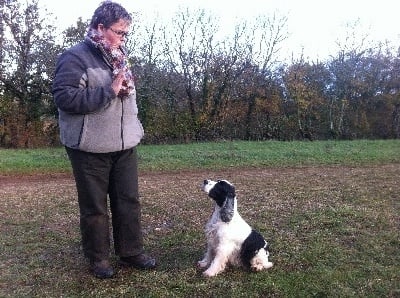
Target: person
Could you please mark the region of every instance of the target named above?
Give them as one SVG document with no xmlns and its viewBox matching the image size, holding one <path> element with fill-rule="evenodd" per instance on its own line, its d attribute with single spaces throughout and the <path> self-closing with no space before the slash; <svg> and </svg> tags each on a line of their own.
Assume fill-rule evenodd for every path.
<svg viewBox="0 0 400 298">
<path fill-rule="evenodd" d="M 71 164 L 76 185 L 80 217 L 80 226 L 83 252 L 89 262 L 92 273 L 99 278 L 111 278 L 115 273 L 110 261 L 110 235 L 108 201 L 110 210 L 115 253 L 122 265 L 143 269 L 150 269 L 156 267 L 156 260 L 144 252 L 141 224 L 141 205 L 139 200 L 138 185 L 137 154 L 136 147 L 144 135 L 143 127 L 138 117 L 134 79 L 129 66 L 124 45 L 133 18 L 120 4 L 110 1 L 103 1 L 93 14 L 85 39 L 62 53 L 57 60 L 52 90 L 54 100 L 59 112 L 60 141 L 65 147 Z"/>
</svg>

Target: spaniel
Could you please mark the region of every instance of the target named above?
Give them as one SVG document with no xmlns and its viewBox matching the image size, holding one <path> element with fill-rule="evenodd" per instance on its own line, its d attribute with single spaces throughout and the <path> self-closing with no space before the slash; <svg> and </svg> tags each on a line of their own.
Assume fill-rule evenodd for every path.
<svg viewBox="0 0 400 298">
<path fill-rule="evenodd" d="M 235 191 L 235 187 L 229 182 L 225 180 L 212 181 L 205 179 L 201 188 L 211 198 L 215 201 L 214 211 L 205 228 L 207 240 L 207 249 L 203 259 L 198 262 L 198 268 L 206 269 L 203 273 L 204 276 L 211 277 L 220 273 L 229 265 L 243 267 L 253 271 L 261 271 L 261 270 L 270 268 L 274 265 L 268 259 L 269 254 L 268 245 L 261 234 L 250 227 L 237 211 L 237 201 Z"/>
</svg>

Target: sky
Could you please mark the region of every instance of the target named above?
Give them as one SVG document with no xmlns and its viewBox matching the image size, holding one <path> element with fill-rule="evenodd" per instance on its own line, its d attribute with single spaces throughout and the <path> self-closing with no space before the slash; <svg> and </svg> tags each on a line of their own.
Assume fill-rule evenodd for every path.
<svg viewBox="0 0 400 298">
<path fill-rule="evenodd" d="M 400 19 L 398 15 L 397 0 L 337 0 L 333 1 L 323 0 L 253 0 L 235 1 L 207 0 L 117 0 L 130 12 L 137 12 L 151 18 L 156 16 L 169 18 L 177 11 L 182 8 L 205 9 L 220 18 L 220 25 L 226 28 L 233 27 L 238 20 L 248 20 L 259 15 L 270 15 L 275 14 L 287 17 L 287 27 L 288 37 L 283 45 L 282 50 L 287 57 L 294 55 L 295 57 L 303 53 L 306 58 L 323 60 L 338 52 L 337 41 L 344 39 L 349 28 L 348 24 L 358 23 L 356 31 L 359 36 L 368 36 L 371 41 L 390 41 L 396 48 L 400 47 Z M 45 8 L 57 18 L 57 26 L 63 29 L 76 23 L 79 17 L 85 20 L 90 18 L 101 0 L 69 0 L 65 1 L 45 0 L 39 0 L 39 5 Z"/>
</svg>

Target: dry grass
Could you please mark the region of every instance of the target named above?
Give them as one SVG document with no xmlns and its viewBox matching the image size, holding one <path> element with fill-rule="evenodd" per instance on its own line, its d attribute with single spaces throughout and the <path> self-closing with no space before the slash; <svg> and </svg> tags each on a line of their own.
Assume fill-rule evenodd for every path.
<svg viewBox="0 0 400 298">
<path fill-rule="evenodd" d="M 400 194 L 398 187 L 400 172 L 399 163 L 367 167 L 306 167 L 290 168 L 238 169 L 230 171 L 194 171 L 159 173 L 141 173 L 140 181 L 146 249 L 159 259 L 159 267 L 154 271 L 144 272 L 120 268 L 117 277 L 111 280 L 97 280 L 89 274 L 80 249 L 79 222 L 74 182 L 71 177 L 62 175 L 44 176 L 0 177 L 0 230 L 1 234 L 0 263 L 0 297 L 122 297 L 323 297 L 400 297 L 400 238 Z M 204 178 L 226 178 L 236 184 L 240 214 L 271 242 L 271 259 L 276 265 L 269 271 L 255 274 L 232 269 L 211 280 L 204 279 L 196 269 L 195 263 L 202 255 L 204 248 L 203 226 L 211 212 L 211 202 L 198 187 Z"/>
</svg>

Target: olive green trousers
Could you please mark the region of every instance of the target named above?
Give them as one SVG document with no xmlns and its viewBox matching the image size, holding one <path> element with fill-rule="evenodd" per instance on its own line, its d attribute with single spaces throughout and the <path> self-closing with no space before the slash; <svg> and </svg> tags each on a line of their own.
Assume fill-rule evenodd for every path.
<svg viewBox="0 0 400 298">
<path fill-rule="evenodd" d="M 92 262 L 108 259 L 110 254 L 111 238 L 110 230 L 112 230 L 115 254 L 121 257 L 125 257 L 137 255 L 143 252 L 143 241 L 141 223 L 141 205 L 139 200 L 138 183 L 137 156 L 136 148 L 110 153 L 90 153 L 65 147 L 71 163 L 76 184 L 80 214 L 80 226 L 83 250 L 86 257 Z M 112 224 L 110 227 L 110 215 Z"/>
</svg>

